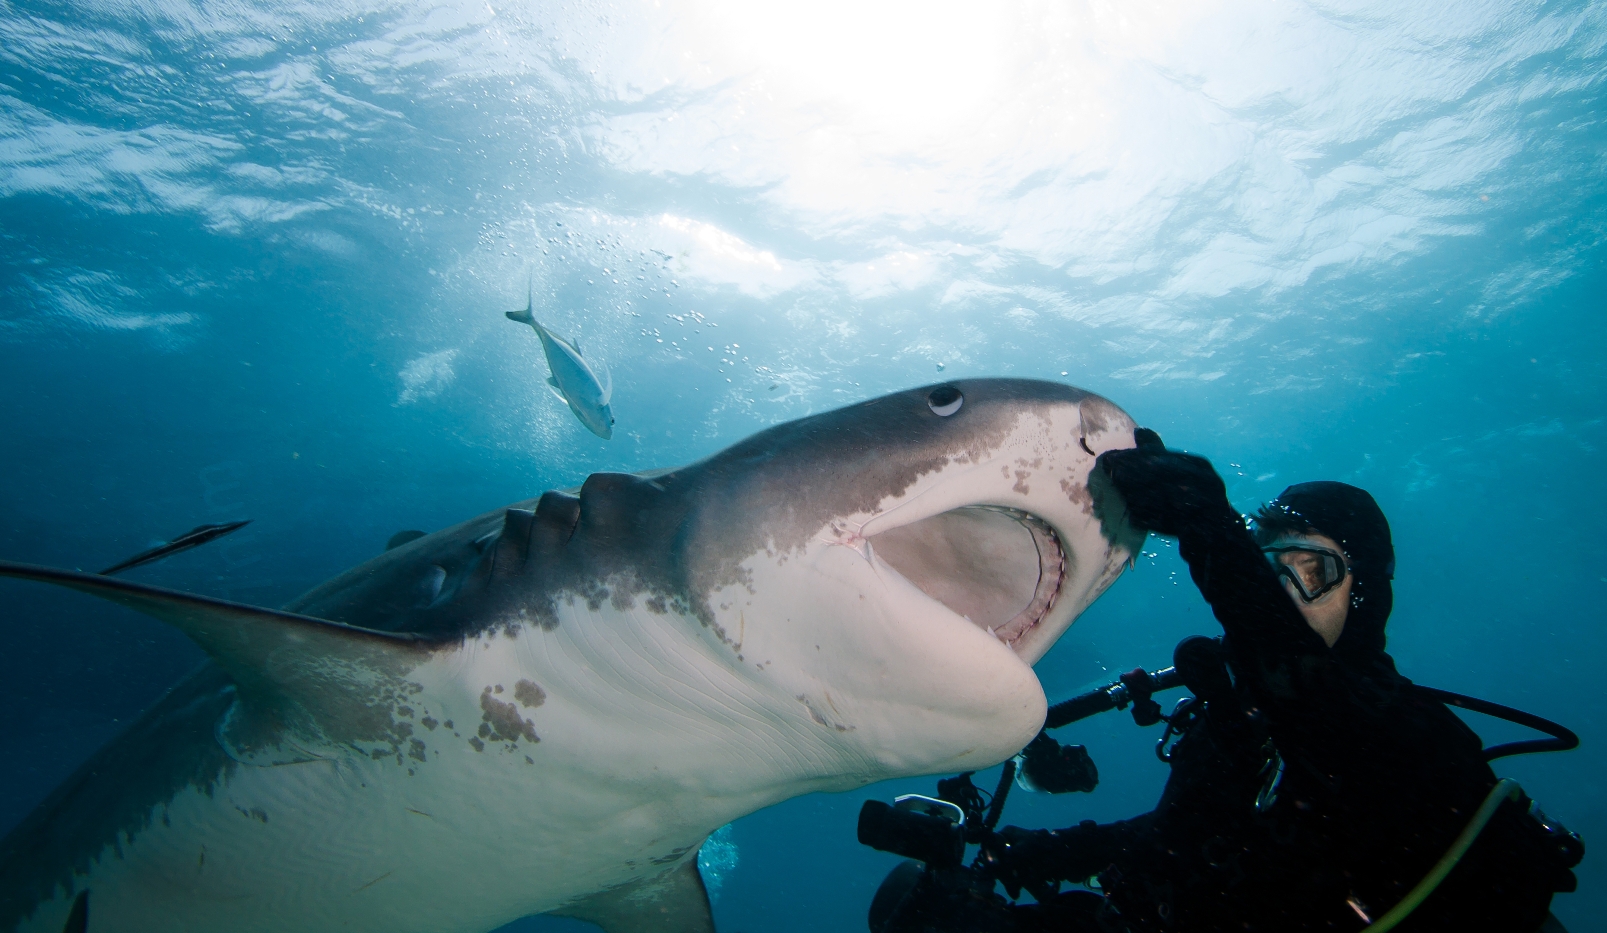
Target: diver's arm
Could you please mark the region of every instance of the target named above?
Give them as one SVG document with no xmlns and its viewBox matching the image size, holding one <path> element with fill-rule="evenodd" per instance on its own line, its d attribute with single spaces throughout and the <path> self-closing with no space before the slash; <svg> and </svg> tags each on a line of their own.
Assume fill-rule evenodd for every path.
<svg viewBox="0 0 1607 933">
<path fill-rule="evenodd" d="M 1159 534 L 1177 537 L 1194 581 L 1222 625 L 1236 673 L 1249 679 L 1253 690 L 1267 699 L 1292 696 L 1305 674 L 1328 658 L 1328 648 L 1296 609 L 1228 499 L 1223 482 L 1206 459 L 1165 449 L 1153 432 L 1145 432 L 1148 442 L 1136 449 L 1109 451 L 1098 460 L 1125 501 L 1131 523 Z"/>
<path fill-rule="evenodd" d="M 1330 651 L 1319 635 L 1306 623 L 1259 550 L 1240 516 L 1223 500 L 1224 511 L 1190 523 L 1178 533 L 1180 553 L 1189 566 L 1191 576 L 1227 636 L 1226 644 L 1236 672 L 1277 694 L 1287 695 L 1313 666 L 1327 660 Z"/>
</svg>

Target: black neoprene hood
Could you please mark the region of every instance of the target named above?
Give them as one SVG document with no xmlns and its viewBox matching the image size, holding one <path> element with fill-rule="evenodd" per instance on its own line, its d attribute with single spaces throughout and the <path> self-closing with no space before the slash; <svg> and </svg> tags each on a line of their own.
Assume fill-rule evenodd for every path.
<svg viewBox="0 0 1607 933">
<path fill-rule="evenodd" d="M 1351 607 L 1342 635 L 1333 650 L 1346 655 L 1365 655 L 1383 651 L 1385 644 L 1384 628 L 1393 605 L 1392 580 L 1396 564 L 1388 520 L 1371 495 L 1360 488 L 1334 481 L 1316 481 L 1289 486 L 1268 507 L 1294 515 L 1314 530 L 1337 541 L 1345 551 L 1353 577 Z"/>
</svg>

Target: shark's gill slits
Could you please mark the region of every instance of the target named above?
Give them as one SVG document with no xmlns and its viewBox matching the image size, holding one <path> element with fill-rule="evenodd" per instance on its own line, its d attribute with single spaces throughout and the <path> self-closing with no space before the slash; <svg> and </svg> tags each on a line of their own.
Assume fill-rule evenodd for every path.
<svg viewBox="0 0 1607 933">
<path fill-rule="evenodd" d="M 872 536 L 874 554 L 925 593 L 1011 646 L 1053 608 L 1066 572 L 1066 558 L 1057 536 L 1047 524 L 1026 512 L 999 507 L 973 506 L 956 509 Z"/>
</svg>

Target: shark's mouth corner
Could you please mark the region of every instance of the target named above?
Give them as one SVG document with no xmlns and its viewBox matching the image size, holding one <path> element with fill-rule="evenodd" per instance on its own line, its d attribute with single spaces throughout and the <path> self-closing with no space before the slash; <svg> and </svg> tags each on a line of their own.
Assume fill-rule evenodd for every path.
<svg viewBox="0 0 1607 933">
<path fill-rule="evenodd" d="M 998 506 L 976 505 L 958 508 L 873 535 L 870 540 L 875 556 L 927 595 L 1014 648 L 1049 615 L 1056 603 L 1068 574 L 1068 557 L 1055 530 L 1039 517 L 1017 509 Z"/>
</svg>

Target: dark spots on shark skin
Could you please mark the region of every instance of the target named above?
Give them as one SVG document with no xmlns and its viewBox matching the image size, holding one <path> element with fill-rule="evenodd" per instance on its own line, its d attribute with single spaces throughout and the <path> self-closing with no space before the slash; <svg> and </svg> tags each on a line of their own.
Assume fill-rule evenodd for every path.
<svg viewBox="0 0 1607 933">
<path fill-rule="evenodd" d="M 691 850 L 691 846 L 683 846 L 672 849 L 668 854 L 652 858 L 651 863 L 655 865 L 659 865 L 668 864 L 680 860 L 687 852 Z"/>
<path fill-rule="evenodd" d="M 1070 501 L 1081 508 L 1084 514 L 1092 514 L 1094 506 L 1093 500 L 1087 485 L 1070 477 L 1061 478 L 1059 485 Z"/>
<path fill-rule="evenodd" d="M 476 752 L 483 752 L 486 744 L 476 737 L 471 737 L 468 741 Z"/>
<path fill-rule="evenodd" d="M 532 722 L 521 717 L 517 706 L 513 703 L 494 699 L 492 688 L 488 686 L 482 693 L 480 703 L 483 713 L 483 721 L 479 729 L 479 737 L 502 741 L 512 742 L 521 737 L 532 743 L 540 742 Z"/>
<path fill-rule="evenodd" d="M 807 695 L 799 694 L 794 698 L 803 705 L 809 713 L 812 720 L 818 724 L 832 729 L 837 732 L 842 733 L 855 731 L 857 727 L 850 725 L 845 725 L 829 721 Z"/>
<path fill-rule="evenodd" d="M 426 744 L 417 738 L 410 741 L 409 757 L 421 762 L 427 761 L 426 750 Z"/>
<path fill-rule="evenodd" d="M 253 807 L 249 809 L 236 805 L 235 809 L 242 814 L 267 825 L 269 818 L 267 813 L 262 809 L 258 807 Z"/>
<path fill-rule="evenodd" d="M 663 615 L 667 613 L 668 609 L 664 595 L 654 595 L 644 601 L 644 604 L 649 611 L 659 615 Z"/>
<path fill-rule="evenodd" d="M 420 724 L 424 726 L 427 729 L 432 731 L 440 725 L 439 721 L 427 715 L 420 720 Z"/>
<path fill-rule="evenodd" d="M 534 765 L 534 760 L 528 755 L 524 756 L 527 765 Z"/>
<path fill-rule="evenodd" d="M 541 706 L 545 701 L 546 695 L 540 686 L 527 679 L 521 679 L 516 683 L 514 691 L 515 698 L 526 708 L 533 708 Z"/>
<path fill-rule="evenodd" d="M 352 893 L 355 894 L 367 889 L 389 877 L 394 872 L 388 871 L 355 889 Z"/>
<path fill-rule="evenodd" d="M 499 695 L 503 693 L 504 689 L 501 684 L 497 684 L 492 687 L 493 692 Z"/>
<path fill-rule="evenodd" d="M 1011 489 L 1016 492 L 1025 495 L 1030 494 L 1030 487 L 1027 486 L 1027 481 L 1032 475 L 1030 471 L 1024 470 L 1015 471 L 1016 482 Z"/>
<path fill-rule="evenodd" d="M 455 729 L 455 726 L 452 720 L 447 720 L 442 724 L 448 729 Z"/>
<path fill-rule="evenodd" d="M 412 708 L 405 706 L 399 706 L 396 710 L 397 715 L 407 718 L 412 718 L 415 712 Z"/>
</svg>

